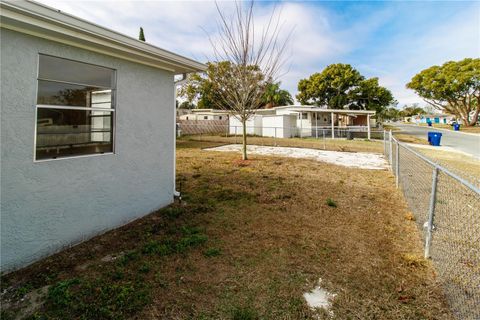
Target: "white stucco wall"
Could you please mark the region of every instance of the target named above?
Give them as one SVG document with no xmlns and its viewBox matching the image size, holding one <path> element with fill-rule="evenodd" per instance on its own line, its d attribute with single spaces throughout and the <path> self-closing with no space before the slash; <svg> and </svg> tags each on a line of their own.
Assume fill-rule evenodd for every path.
<svg viewBox="0 0 480 320">
<path fill-rule="evenodd" d="M 289 138 L 295 135 L 296 129 L 296 115 L 282 114 L 284 115 L 263 116 L 262 122 L 263 128 L 263 137 Z"/>
<path fill-rule="evenodd" d="M 147 214 L 172 202 L 174 183 L 174 97 L 172 73 L 95 53 L 7 30 L 1 28 L 1 239 L 1 270 L 5 271 L 20 267 L 68 246 Z M 116 69 L 117 75 L 115 154 L 40 162 L 34 163 L 34 140 L 38 53 L 72 59 Z"/>
</svg>

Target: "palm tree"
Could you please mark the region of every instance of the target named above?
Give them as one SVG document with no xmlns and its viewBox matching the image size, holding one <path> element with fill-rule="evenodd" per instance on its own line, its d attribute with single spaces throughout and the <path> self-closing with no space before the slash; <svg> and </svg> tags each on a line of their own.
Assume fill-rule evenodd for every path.
<svg viewBox="0 0 480 320">
<path fill-rule="evenodd" d="M 265 108 L 272 108 L 276 106 L 283 105 L 290 105 L 294 103 L 292 97 L 288 91 L 280 89 L 280 82 L 276 83 L 269 83 L 266 88 L 263 99 L 262 104 Z"/>
</svg>

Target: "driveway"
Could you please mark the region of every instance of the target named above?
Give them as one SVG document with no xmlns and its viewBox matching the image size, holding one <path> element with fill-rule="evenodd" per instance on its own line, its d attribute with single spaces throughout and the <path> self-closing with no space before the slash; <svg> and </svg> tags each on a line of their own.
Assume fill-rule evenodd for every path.
<svg viewBox="0 0 480 320">
<path fill-rule="evenodd" d="M 421 126 L 395 123 L 394 126 L 399 128 L 403 133 L 422 138 L 427 139 L 427 131 L 437 131 L 442 133 L 441 145 L 449 147 L 453 149 L 467 153 L 479 159 L 480 159 L 480 135 L 463 134 L 453 131 L 438 130 L 434 128 L 425 127 Z"/>
</svg>

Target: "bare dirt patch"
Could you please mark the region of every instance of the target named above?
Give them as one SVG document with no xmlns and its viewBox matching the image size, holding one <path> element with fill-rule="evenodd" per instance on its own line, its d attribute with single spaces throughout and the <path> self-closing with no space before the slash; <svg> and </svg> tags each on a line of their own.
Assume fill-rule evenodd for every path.
<svg viewBox="0 0 480 320">
<path fill-rule="evenodd" d="M 315 318 L 352 319 L 452 319 L 441 291 L 435 281 L 435 273 L 428 261 L 414 263 L 405 257 L 422 257 L 422 244 L 414 222 L 404 218 L 408 212 L 404 202 L 394 186 L 394 180 L 389 172 L 381 170 L 359 170 L 310 160 L 253 156 L 247 165 L 240 165 L 238 154 L 206 152 L 201 149 L 213 144 L 179 140 L 177 155 L 177 175 L 184 201 L 46 259 L 24 269 L 2 277 L 2 289 L 15 288 L 9 298 L 15 299 L 46 285 L 50 286 L 44 302 L 36 312 L 36 316 L 52 319 L 160 319 L 311 319 Z M 309 308 L 302 294 L 317 286 L 320 277 L 323 289 L 336 295 L 331 304 L 331 314 L 318 312 Z M 19 310 L 5 309 L 2 303 L 2 319 L 14 319 Z M 101 260 L 108 255 L 119 258 Z M 336 206 L 327 205 L 329 198 Z M 86 268 L 75 268 L 88 263 Z"/>
</svg>

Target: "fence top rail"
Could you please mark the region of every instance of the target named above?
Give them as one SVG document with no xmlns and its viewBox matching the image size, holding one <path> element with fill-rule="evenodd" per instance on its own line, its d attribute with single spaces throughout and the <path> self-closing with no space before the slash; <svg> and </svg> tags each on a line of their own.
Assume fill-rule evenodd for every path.
<svg viewBox="0 0 480 320">
<path fill-rule="evenodd" d="M 416 151 L 412 148 L 401 142 L 392 136 L 392 140 L 396 142 L 398 145 L 407 150 L 411 152 L 417 156 L 437 169 L 441 171 L 455 179 L 465 186 L 473 191 L 479 195 L 480 195 L 480 188 L 477 187 L 444 167 L 433 161 Z"/>
</svg>

